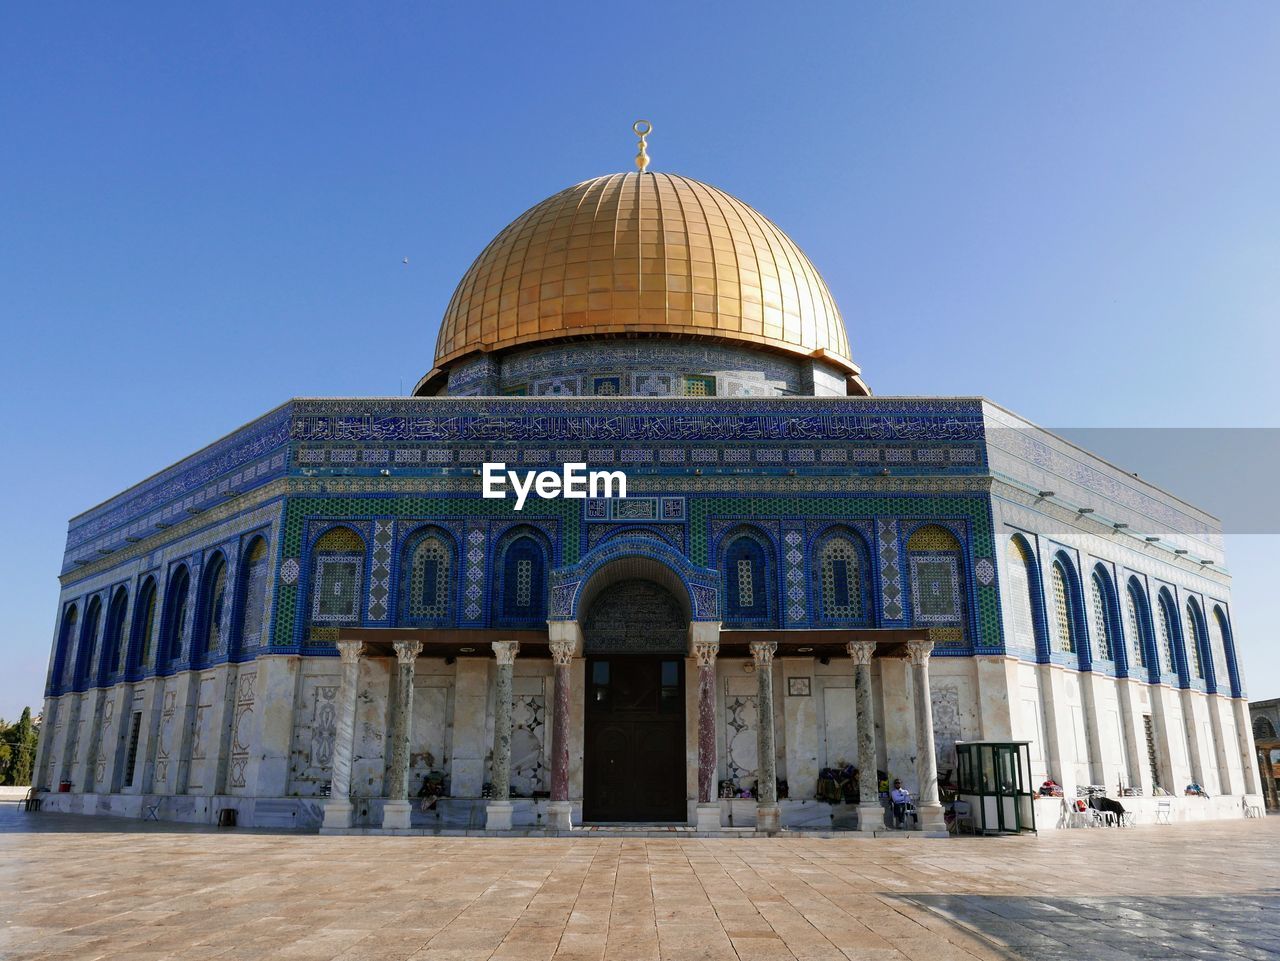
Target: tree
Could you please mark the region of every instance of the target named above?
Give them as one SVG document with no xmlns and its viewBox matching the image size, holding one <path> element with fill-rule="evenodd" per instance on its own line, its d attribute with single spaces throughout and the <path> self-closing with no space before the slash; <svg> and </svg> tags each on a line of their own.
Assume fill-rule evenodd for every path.
<svg viewBox="0 0 1280 961">
<path fill-rule="evenodd" d="M 39 729 L 31 714 L 31 709 L 27 706 L 16 724 L 9 725 L 0 720 L 0 785 L 29 785 L 33 776 Z"/>
</svg>

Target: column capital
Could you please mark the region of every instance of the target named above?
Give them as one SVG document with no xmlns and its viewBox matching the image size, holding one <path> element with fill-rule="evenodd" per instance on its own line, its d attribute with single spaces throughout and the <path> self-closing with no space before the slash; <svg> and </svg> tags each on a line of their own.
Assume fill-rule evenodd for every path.
<svg viewBox="0 0 1280 961">
<path fill-rule="evenodd" d="M 336 644 L 341 659 L 343 663 L 355 663 L 363 653 L 365 645 L 363 641 L 337 641 Z"/>
<path fill-rule="evenodd" d="M 913 666 L 926 666 L 934 646 L 934 642 L 926 640 L 910 640 L 907 643 L 908 656 Z"/>
<path fill-rule="evenodd" d="M 847 651 L 856 666 L 870 665 L 877 643 L 873 641 L 849 641 L 846 646 Z"/>
<path fill-rule="evenodd" d="M 491 643 L 498 665 L 512 665 L 519 650 L 519 641 L 508 640 L 506 641 L 495 641 Z"/>
<path fill-rule="evenodd" d="M 555 666 L 565 666 L 570 664 L 576 652 L 576 643 L 571 640 L 550 640 L 549 649 Z"/>
<path fill-rule="evenodd" d="M 777 648 L 777 643 L 769 641 L 754 641 L 749 644 L 751 654 L 757 666 L 766 666 L 771 664 Z"/>
<path fill-rule="evenodd" d="M 414 640 L 412 641 L 396 641 L 392 643 L 398 660 L 400 664 L 413 664 L 416 659 L 421 653 L 423 646 L 423 642 Z"/>
<path fill-rule="evenodd" d="M 712 667 L 718 655 L 719 645 L 718 641 L 697 640 L 693 642 L 693 654 L 699 668 Z"/>
</svg>

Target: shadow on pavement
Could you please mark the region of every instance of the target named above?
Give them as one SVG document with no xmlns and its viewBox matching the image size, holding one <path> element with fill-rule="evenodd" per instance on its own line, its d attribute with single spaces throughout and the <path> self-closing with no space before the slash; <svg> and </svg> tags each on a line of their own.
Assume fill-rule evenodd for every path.
<svg viewBox="0 0 1280 961">
<path fill-rule="evenodd" d="M 1217 961 L 1280 959 L 1280 892 L 1255 892 L 1232 896 L 1132 896 L 1026 897 L 979 895 L 905 895 L 896 897 L 929 910 L 976 935 L 1009 958 L 1042 961 L 1122 961 L 1130 959 L 1213 959 Z"/>
</svg>

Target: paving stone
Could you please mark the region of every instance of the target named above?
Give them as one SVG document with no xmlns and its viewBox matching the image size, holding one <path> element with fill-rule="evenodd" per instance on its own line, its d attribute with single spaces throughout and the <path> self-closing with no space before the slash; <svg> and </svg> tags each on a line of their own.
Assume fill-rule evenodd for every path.
<svg viewBox="0 0 1280 961">
<path fill-rule="evenodd" d="M 1015 839 L 740 839 L 567 837 L 563 838 L 327 837 L 22 813 L 0 804 L 0 957 L 22 961 L 66 959 L 352 961 L 900 961 L 1195 959 L 1253 961 L 1280 956 L 1280 869 L 1275 866 L 1280 818 L 1102 831 L 1067 831 Z"/>
</svg>

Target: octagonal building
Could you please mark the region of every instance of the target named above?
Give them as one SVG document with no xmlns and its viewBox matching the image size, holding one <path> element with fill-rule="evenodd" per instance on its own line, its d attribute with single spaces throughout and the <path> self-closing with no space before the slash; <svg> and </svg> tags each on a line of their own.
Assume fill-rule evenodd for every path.
<svg viewBox="0 0 1280 961">
<path fill-rule="evenodd" d="M 961 741 L 1028 742 L 1024 789 L 1054 780 L 1068 799 L 1095 784 L 1143 817 L 1234 818 L 1259 788 L 1217 519 L 982 398 L 871 397 L 836 303 L 814 264 L 779 227 L 740 200 L 696 180 L 649 170 L 588 179 L 536 204 L 493 238 L 460 281 L 441 323 L 434 362 L 408 398 L 296 398 L 70 521 L 46 691 L 37 780 L 46 810 L 217 823 L 330 830 L 564 832 L 590 825 L 700 832 L 887 830 L 879 782 L 900 779 L 915 795 L 918 828 L 939 832 Z M 483 497 L 488 472 L 563 472 L 567 463 L 625 482 L 625 496 L 601 483 L 594 496 Z M 1034 802 L 1040 829 L 1067 821 L 1060 798 Z"/>
</svg>

